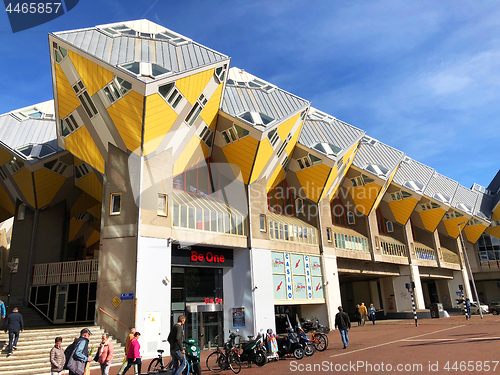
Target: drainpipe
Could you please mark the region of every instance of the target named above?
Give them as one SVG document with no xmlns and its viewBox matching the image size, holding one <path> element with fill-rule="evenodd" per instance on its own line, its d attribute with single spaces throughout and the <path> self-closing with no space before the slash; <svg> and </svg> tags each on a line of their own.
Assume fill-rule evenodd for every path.
<svg viewBox="0 0 500 375">
<path fill-rule="evenodd" d="M 40 210 L 35 208 L 34 213 L 31 238 L 29 254 L 28 259 L 28 270 L 26 279 L 24 299 L 24 304 L 28 306 L 28 301 L 29 291 L 31 283 L 33 268 L 33 260 L 34 252 L 36 245 L 36 239 L 38 224 L 39 214 Z"/>
</svg>

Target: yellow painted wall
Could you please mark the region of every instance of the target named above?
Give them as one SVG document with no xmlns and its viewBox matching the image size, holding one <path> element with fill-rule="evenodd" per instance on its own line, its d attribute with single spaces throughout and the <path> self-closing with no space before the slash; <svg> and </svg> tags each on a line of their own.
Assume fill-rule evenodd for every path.
<svg viewBox="0 0 500 375">
<path fill-rule="evenodd" d="M 463 230 L 467 237 L 468 241 L 475 244 L 486 229 L 488 227 L 484 225 L 473 225 L 471 226 L 466 226 Z"/>
<path fill-rule="evenodd" d="M 445 220 L 443 220 L 443 224 L 444 224 L 449 236 L 455 238 L 459 237 L 459 229 L 458 227 L 459 223 L 464 223 L 459 226 L 463 230 L 465 226 L 467 221 L 468 220 L 463 217 L 459 217 L 461 218 L 456 218 Z"/>
<path fill-rule="evenodd" d="M 377 209 L 386 192 L 396 173 L 399 167 L 399 164 L 393 171 L 384 184 L 376 200 L 371 209 L 371 211 L 373 211 Z"/>
<path fill-rule="evenodd" d="M 500 220 L 500 203 L 495 210 L 493 212 L 492 217 L 492 221 L 495 221 Z"/>
<path fill-rule="evenodd" d="M 93 62 L 85 58 L 70 50 L 69 49 L 68 54 L 73 64 L 88 92 L 91 96 L 93 95 L 107 84 L 113 79 L 113 73 Z"/>
<path fill-rule="evenodd" d="M 256 181 L 272 156 L 274 151 L 267 137 L 260 142 L 253 169 L 252 174 L 250 178 L 250 184 Z"/>
<path fill-rule="evenodd" d="M 330 172 L 330 168 L 324 164 L 320 164 L 315 166 L 314 166 L 297 171 L 296 175 L 300 183 L 307 198 L 315 202 L 318 202 Z"/>
<path fill-rule="evenodd" d="M 7 193 L 1 185 L 0 186 L 0 207 L 8 211 L 12 216 L 15 212 L 15 208 L 14 204 L 9 197 Z"/>
<path fill-rule="evenodd" d="M 495 237 L 500 239 L 500 226 L 494 227 L 489 226 L 485 231 L 487 233 Z"/>
<path fill-rule="evenodd" d="M 113 121 L 125 144 L 130 151 L 135 151 L 141 146 L 142 124 L 143 119 L 144 97 L 135 91 L 130 91 L 129 93 L 108 108 L 108 112 Z"/>
<path fill-rule="evenodd" d="M 435 208 L 437 209 L 433 209 L 419 212 L 419 215 L 424 225 L 425 229 L 431 232 L 435 231 L 439 223 L 442 219 L 444 216 L 446 212 L 447 211 L 441 208 Z"/>
<path fill-rule="evenodd" d="M 144 134 L 144 154 L 147 155 L 152 152 L 155 151 L 176 120 L 178 116 L 174 110 L 170 107 L 160 95 L 157 93 L 146 97 L 146 104 Z"/>
<path fill-rule="evenodd" d="M 248 184 L 248 182 L 255 157 L 257 148 L 259 141 L 249 135 L 235 142 L 223 147 L 222 150 L 229 164 L 233 164 L 239 167 L 245 184 Z"/>
<path fill-rule="evenodd" d="M 200 115 L 204 122 L 208 125 L 211 130 L 215 130 L 216 122 L 218 116 L 218 112 L 220 107 L 221 98 L 223 86 L 221 83 L 217 88 L 214 93 L 205 106 Z"/>
<path fill-rule="evenodd" d="M 13 155 L 9 152 L 1 147 L 0 148 L 0 166 L 2 166 L 12 159 Z"/>
<path fill-rule="evenodd" d="M 176 81 L 176 86 L 191 105 L 194 105 L 196 101 L 214 74 L 215 69 L 211 69 L 206 71 L 183 78 Z"/>
<path fill-rule="evenodd" d="M 392 201 L 388 202 L 391 210 L 397 222 L 401 224 L 405 225 L 409 218 L 419 201 L 413 197 L 409 197 L 398 201 Z"/>
<path fill-rule="evenodd" d="M 268 180 L 266 185 L 267 191 L 268 192 L 271 190 L 282 181 L 285 177 L 285 172 L 281 165 L 278 165 L 277 167 L 271 176 Z"/>
<path fill-rule="evenodd" d="M 74 218 L 80 214 L 85 212 L 96 205 L 98 203 L 95 199 L 85 192 L 82 192 L 70 210 L 70 214 L 71 218 Z"/>
<path fill-rule="evenodd" d="M 95 217 L 100 220 L 101 219 L 102 207 L 101 203 L 98 204 L 92 207 L 87 210 L 89 213 Z"/>
<path fill-rule="evenodd" d="M 79 179 L 78 180 L 78 187 L 92 197 L 98 202 L 102 202 L 102 192 L 103 188 L 98 178 L 94 172 L 93 172 Z"/>
<path fill-rule="evenodd" d="M 37 208 L 35 205 L 35 201 L 33 183 L 32 174 L 27 168 L 23 168 L 14 174 L 13 178 L 21 191 L 28 204 L 33 208 Z"/>
<path fill-rule="evenodd" d="M 86 247 L 89 247 L 94 244 L 100 240 L 100 234 L 98 231 L 94 230 L 91 235 L 88 239 L 86 243 Z"/>
<path fill-rule="evenodd" d="M 330 188 L 338 175 L 338 170 L 336 165 L 334 165 L 330 172 L 324 187 L 321 193 L 318 201 L 321 201 L 324 197 L 326 193 Z"/>
<path fill-rule="evenodd" d="M 345 166 L 343 173 L 343 175 L 341 179 L 340 178 L 337 186 L 336 186 L 329 197 L 328 198 L 330 202 L 336 195 L 339 187 L 353 162 L 355 157 L 358 150 L 358 143 L 356 143 L 343 156 L 343 163 Z M 325 187 L 325 195 L 326 193 L 330 187 L 329 186 L 327 190 Z M 334 180 L 333 179 L 330 183 L 331 186 L 331 182 L 332 184 Z M 321 199 L 325 198 L 322 195 Z M 337 173 L 338 175 L 338 171 L 337 169 Z M 351 158 L 349 157 L 352 156 Z"/>
<path fill-rule="evenodd" d="M 65 178 L 45 168 L 41 168 L 41 169 L 34 172 L 35 185 L 37 200 L 38 209 L 44 207 L 50 204 L 53 199 L 66 180 Z"/>
<path fill-rule="evenodd" d="M 283 142 L 292 129 L 295 124 L 300 116 L 300 113 L 299 113 L 283 123 L 278 126 L 277 130 L 282 142 Z"/>
<path fill-rule="evenodd" d="M 66 150 L 70 151 L 73 154 L 80 159 L 84 161 L 104 174 L 105 163 L 101 154 L 90 134 L 84 125 L 66 138 L 65 143 Z"/>
<path fill-rule="evenodd" d="M 73 159 L 75 160 L 73 161 L 75 166 L 77 166 L 83 163 L 84 162 L 80 159 L 74 156 Z"/>
<path fill-rule="evenodd" d="M 174 176 L 175 176 L 192 167 L 200 162 L 206 158 L 206 153 L 208 152 L 208 148 L 207 148 L 195 133 L 175 163 L 174 168 Z"/>
<path fill-rule="evenodd" d="M 348 189 L 351 196 L 355 204 L 358 211 L 365 215 L 368 215 L 373 205 L 379 194 L 382 187 L 374 182 L 358 187 L 352 187 Z"/>
<path fill-rule="evenodd" d="M 57 98 L 57 104 L 60 118 L 65 118 L 77 108 L 81 105 L 74 91 L 64 73 L 61 67 L 56 62 L 55 67 L 56 84 Z"/>
<path fill-rule="evenodd" d="M 70 222 L 70 227 L 69 231 L 68 242 L 69 242 L 73 241 L 81 228 L 82 227 L 84 222 L 73 219 L 71 219 Z"/>
</svg>

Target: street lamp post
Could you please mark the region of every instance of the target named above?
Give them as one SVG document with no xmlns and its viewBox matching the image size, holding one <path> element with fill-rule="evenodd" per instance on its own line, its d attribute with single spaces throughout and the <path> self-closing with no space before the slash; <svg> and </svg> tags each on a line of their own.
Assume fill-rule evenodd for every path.
<svg viewBox="0 0 500 375">
<path fill-rule="evenodd" d="M 477 302 L 478 306 L 479 314 L 480 312 L 481 319 L 483 319 L 483 315 L 480 302 L 479 299 L 476 286 L 468 257 L 464 242 L 460 225 L 464 223 L 463 222 L 458 224 L 459 232 L 460 239 L 462 248 L 467 265 L 468 270 L 469 272 Z M 465 310 L 465 306 L 464 304 L 464 308 Z"/>
<path fill-rule="evenodd" d="M 418 327 L 418 322 L 417 318 L 416 309 L 415 303 L 414 296 L 415 283 L 413 282 L 409 283 L 406 283 L 405 285 L 411 296 L 412 301 L 412 305 L 415 323 L 416 327 Z"/>
<path fill-rule="evenodd" d="M 10 313 L 9 312 L 10 302 L 12 283 L 12 278 L 13 274 L 18 272 L 19 261 L 19 257 L 12 257 L 12 262 L 8 262 L 8 265 L 10 270 L 10 274 L 9 287 L 7 303 L 6 308 L 6 314 Z"/>
</svg>

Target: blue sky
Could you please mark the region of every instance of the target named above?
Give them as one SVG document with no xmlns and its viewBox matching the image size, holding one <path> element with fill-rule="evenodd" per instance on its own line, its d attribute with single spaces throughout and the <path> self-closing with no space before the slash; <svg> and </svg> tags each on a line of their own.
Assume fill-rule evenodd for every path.
<svg viewBox="0 0 500 375">
<path fill-rule="evenodd" d="M 82 0 L 70 13 L 48 23 L 13 35 L 5 12 L 0 14 L 0 113 L 51 99 L 52 91 L 47 33 L 128 20 L 147 18 L 231 57 L 231 65 L 241 68 L 311 102 L 313 106 L 366 131 L 371 136 L 404 152 L 409 156 L 468 187 L 476 182 L 486 187 L 500 168 L 500 21 L 500 1 L 469 2 L 465 1 L 322 1 L 231 1 L 111 0 L 106 1 Z"/>
</svg>

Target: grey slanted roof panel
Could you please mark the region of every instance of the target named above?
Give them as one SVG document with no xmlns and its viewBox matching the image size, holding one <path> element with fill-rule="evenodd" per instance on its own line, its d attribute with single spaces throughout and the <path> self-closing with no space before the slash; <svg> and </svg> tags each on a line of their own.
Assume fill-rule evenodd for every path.
<svg viewBox="0 0 500 375">
<path fill-rule="evenodd" d="M 456 208 L 457 208 L 470 214 L 473 214 L 477 198 L 477 193 L 461 185 L 458 185 L 456 192 L 451 205 Z M 459 206 L 461 203 L 471 210 L 465 210 Z"/>
<path fill-rule="evenodd" d="M 449 178 L 438 173 L 435 171 L 424 192 L 424 194 L 434 199 L 441 200 L 436 198 L 436 194 L 441 194 L 449 199 L 448 203 L 442 202 L 450 205 L 457 189 L 459 184 L 455 181 L 450 179 Z"/>
<path fill-rule="evenodd" d="M 405 158 L 398 169 L 394 177 L 393 182 L 406 187 L 416 192 L 418 192 L 410 186 L 412 185 L 406 185 L 407 182 L 413 181 L 422 185 L 424 191 L 434 173 L 434 169 L 423 164 L 415 160 L 409 158 Z"/>
<path fill-rule="evenodd" d="M 474 208 L 474 215 L 482 219 L 489 221 L 491 221 L 494 198 L 488 194 L 478 192 L 478 197 L 476 201 L 476 204 Z"/>
<path fill-rule="evenodd" d="M 262 112 L 268 115 L 273 118 L 279 118 L 283 117 L 282 112 L 277 112 L 276 108 L 271 101 L 268 100 L 268 98 L 267 94 L 260 90 L 253 90 L 253 95 L 256 100 L 257 104 Z"/>
<path fill-rule="evenodd" d="M 383 180 L 387 180 L 391 172 L 394 170 L 404 157 L 404 153 L 378 141 L 375 146 L 364 142 L 363 141 L 354 159 L 353 164 L 357 167 L 373 174 L 373 173 L 365 169 L 370 165 L 379 165 L 388 169 L 387 173 L 384 177 L 380 176 Z"/>
</svg>

